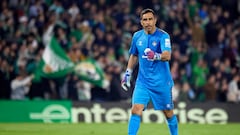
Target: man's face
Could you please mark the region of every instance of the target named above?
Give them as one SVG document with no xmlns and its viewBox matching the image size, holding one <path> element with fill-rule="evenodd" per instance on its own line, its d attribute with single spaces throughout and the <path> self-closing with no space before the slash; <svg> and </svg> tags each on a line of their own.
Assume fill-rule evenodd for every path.
<svg viewBox="0 0 240 135">
<path fill-rule="evenodd" d="M 155 31 L 156 19 L 152 13 L 150 11 L 149 13 L 143 14 L 141 21 L 141 24 L 145 31 L 149 34 L 150 32 L 150 34 L 154 32 Z"/>
</svg>

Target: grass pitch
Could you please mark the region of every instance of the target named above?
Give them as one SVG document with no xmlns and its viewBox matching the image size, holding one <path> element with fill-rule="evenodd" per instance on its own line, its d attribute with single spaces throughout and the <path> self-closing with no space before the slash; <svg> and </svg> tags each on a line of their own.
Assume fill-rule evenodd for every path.
<svg viewBox="0 0 240 135">
<path fill-rule="evenodd" d="M 105 123 L 97 124 L 85 124 L 81 123 L 75 124 L 51 124 L 29 123 L 0 123 L 0 135 L 127 135 L 127 125 L 126 123 L 116 124 L 109 124 Z M 211 125 L 205 124 L 180 124 L 179 127 L 179 135 L 240 135 L 240 124 L 229 124 L 221 125 L 215 124 Z M 166 124 L 141 124 L 138 135 L 169 135 L 169 133 L 168 128 Z"/>
</svg>

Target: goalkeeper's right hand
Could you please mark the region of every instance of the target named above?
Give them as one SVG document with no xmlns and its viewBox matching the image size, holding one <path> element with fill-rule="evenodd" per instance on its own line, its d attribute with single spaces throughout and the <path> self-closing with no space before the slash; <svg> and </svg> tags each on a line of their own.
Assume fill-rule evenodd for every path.
<svg viewBox="0 0 240 135">
<path fill-rule="evenodd" d="M 160 60 L 161 60 L 161 54 L 159 53 L 157 53 L 153 51 L 149 48 L 147 48 L 144 50 L 144 54 L 143 58 L 147 58 L 149 61 Z"/>
<path fill-rule="evenodd" d="M 128 91 L 128 89 L 129 89 L 131 85 L 130 82 L 132 71 L 131 69 L 127 69 L 121 82 L 121 84 L 122 88 L 126 91 Z"/>
</svg>

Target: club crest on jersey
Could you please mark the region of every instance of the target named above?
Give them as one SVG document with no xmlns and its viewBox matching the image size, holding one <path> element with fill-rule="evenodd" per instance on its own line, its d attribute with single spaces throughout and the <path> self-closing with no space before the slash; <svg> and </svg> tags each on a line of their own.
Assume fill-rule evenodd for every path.
<svg viewBox="0 0 240 135">
<path fill-rule="evenodd" d="M 156 41 L 153 41 L 152 44 L 154 47 L 158 44 L 157 43 Z"/>
</svg>

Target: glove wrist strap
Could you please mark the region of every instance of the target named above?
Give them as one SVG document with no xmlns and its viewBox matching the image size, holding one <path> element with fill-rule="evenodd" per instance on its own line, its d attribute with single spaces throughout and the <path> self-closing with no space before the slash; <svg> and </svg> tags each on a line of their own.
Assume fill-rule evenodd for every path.
<svg viewBox="0 0 240 135">
<path fill-rule="evenodd" d="M 132 73 L 132 69 L 128 68 L 126 71 L 126 74 L 131 75 Z"/>
</svg>

